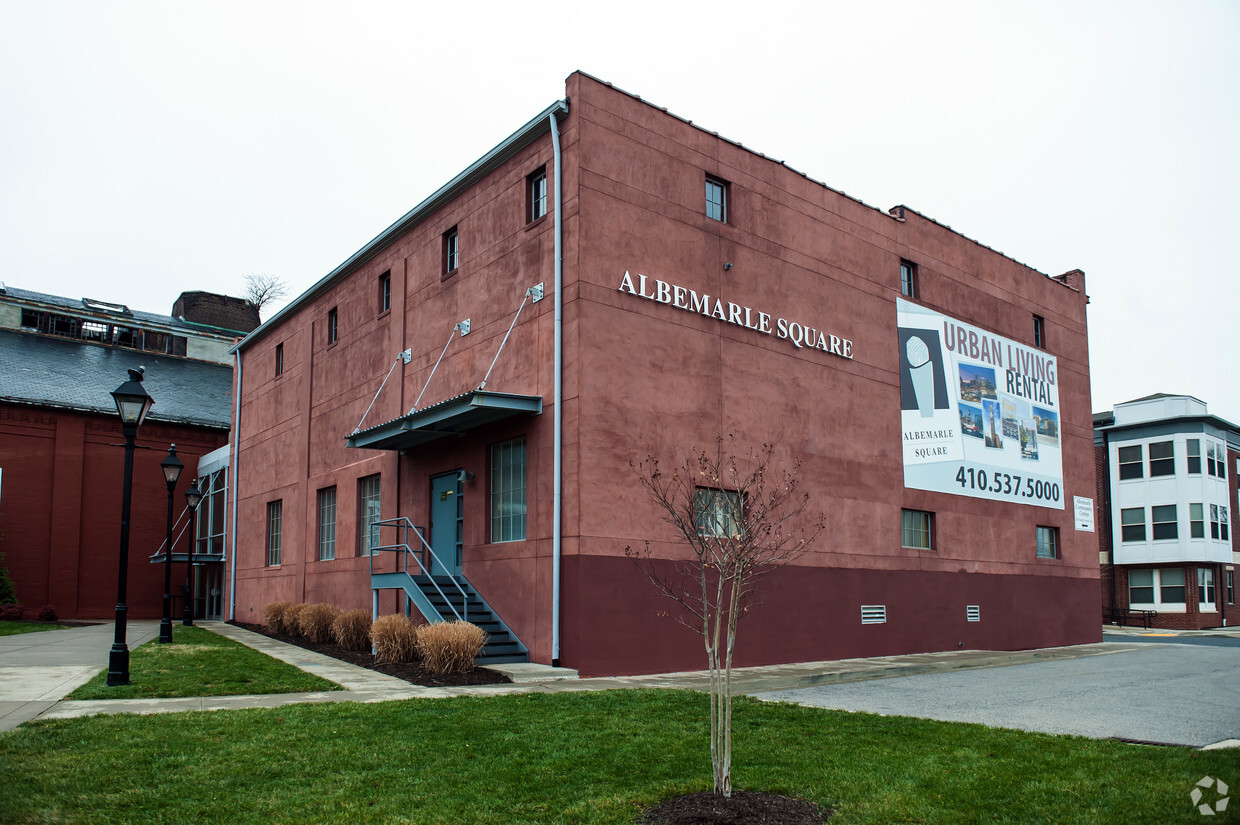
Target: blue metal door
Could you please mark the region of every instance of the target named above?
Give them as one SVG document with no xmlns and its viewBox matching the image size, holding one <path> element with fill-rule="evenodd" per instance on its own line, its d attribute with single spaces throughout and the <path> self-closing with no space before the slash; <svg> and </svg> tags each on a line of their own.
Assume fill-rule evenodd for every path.
<svg viewBox="0 0 1240 825">
<path fill-rule="evenodd" d="M 458 479 L 458 471 L 431 477 L 430 542 L 435 558 L 431 562 L 432 575 L 457 575 L 461 573 L 461 555 L 463 524 L 463 505 L 462 496 L 463 488 Z"/>
</svg>

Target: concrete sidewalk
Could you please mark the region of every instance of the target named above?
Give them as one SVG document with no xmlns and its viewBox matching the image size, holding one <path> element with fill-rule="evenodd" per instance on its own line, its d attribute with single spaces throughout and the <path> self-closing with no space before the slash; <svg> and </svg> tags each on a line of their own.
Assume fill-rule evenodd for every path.
<svg viewBox="0 0 1240 825">
<path fill-rule="evenodd" d="M 155 699 L 62 701 L 64 695 L 105 667 L 113 626 L 35 633 L 17 637 L 0 637 L 0 730 L 8 730 L 29 719 L 72 718 L 107 713 L 154 713 L 280 706 L 303 703 L 392 701 L 402 699 L 643 688 L 709 689 L 709 674 L 699 671 L 636 676 L 578 679 L 575 671 L 536 664 L 494 665 L 514 680 L 513 684 L 443 688 L 421 687 L 220 622 L 203 622 L 198 625 L 341 685 L 346 690 L 291 694 Z M 830 684 L 1125 653 L 1140 648 L 1135 644 L 1107 642 L 1069 647 L 1017 652 L 957 651 L 734 669 L 733 686 L 736 693 L 754 693 Z M 158 622 L 130 622 L 130 649 L 158 635 Z"/>
</svg>

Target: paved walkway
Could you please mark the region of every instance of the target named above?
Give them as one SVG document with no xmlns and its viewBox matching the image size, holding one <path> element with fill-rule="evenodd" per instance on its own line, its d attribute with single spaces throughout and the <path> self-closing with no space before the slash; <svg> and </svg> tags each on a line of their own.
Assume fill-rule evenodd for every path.
<svg viewBox="0 0 1240 825">
<path fill-rule="evenodd" d="M 399 699 L 634 688 L 708 689 L 709 676 L 703 671 L 609 678 L 578 678 L 575 671 L 534 664 L 494 665 L 513 679 L 514 684 L 444 688 L 419 687 L 380 673 L 365 669 L 220 622 L 204 622 L 199 625 L 341 685 L 346 690 L 309 693 L 165 699 L 67 701 L 62 698 L 105 667 L 113 633 L 112 624 L 0 638 L 0 732 L 32 719 L 70 718 L 106 713 L 153 713 L 279 706 L 298 703 L 389 701 Z M 732 683 L 736 693 L 761 693 L 823 685 L 1130 653 L 1148 646 L 1150 639 L 1132 640 L 1018 652 L 956 651 L 735 669 Z M 130 650 L 158 635 L 158 621 L 130 621 L 128 639 Z"/>
</svg>

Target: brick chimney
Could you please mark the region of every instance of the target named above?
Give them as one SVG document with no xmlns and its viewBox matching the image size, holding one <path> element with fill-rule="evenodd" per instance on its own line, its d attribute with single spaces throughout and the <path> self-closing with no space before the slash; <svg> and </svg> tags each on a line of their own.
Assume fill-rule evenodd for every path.
<svg viewBox="0 0 1240 825">
<path fill-rule="evenodd" d="M 188 322 L 206 325 L 241 334 L 248 333 L 260 325 L 259 309 L 244 299 L 200 291 L 182 292 L 174 304 L 171 314 Z"/>
</svg>

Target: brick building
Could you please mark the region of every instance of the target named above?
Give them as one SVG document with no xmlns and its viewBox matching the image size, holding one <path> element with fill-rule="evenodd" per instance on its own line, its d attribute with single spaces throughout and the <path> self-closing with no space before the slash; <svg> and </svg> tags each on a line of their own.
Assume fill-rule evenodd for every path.
<svg viewBox="0 0 1240 825">
<path fill-rule="evenodd" d="M 653 455 L 671 463 L 729 433 L 741 448 L 774 443 L 779 466 L 800 457 L 804 486 L 830 526 L 808 554 L 765 580 L 762 601 L 748 612 L 736 655 L 740 665 L 967 648 L 1012 649 L 1099 641 L 1097 536 L 1076 523 L 1070 502 L 1095 495 L 1084 274 L 1049 277 L 904 206 L 883 212 L 598 80 L 577 72 L 567 79 L 567 94 L 422 202 L 239 344 L 234 589 L 230 598 L 238 620 L 256 620 L 267 602 L 287 600 L 434 614 L 436 588 L 466 591 L 510 632 L 515 654 L 600 675 L 702 667 L 701 640 L 677 624 L 624 548 L 649 542 L 661 565 L 684 551 L 637 483 L 630 462 Z"/>
</svg>

